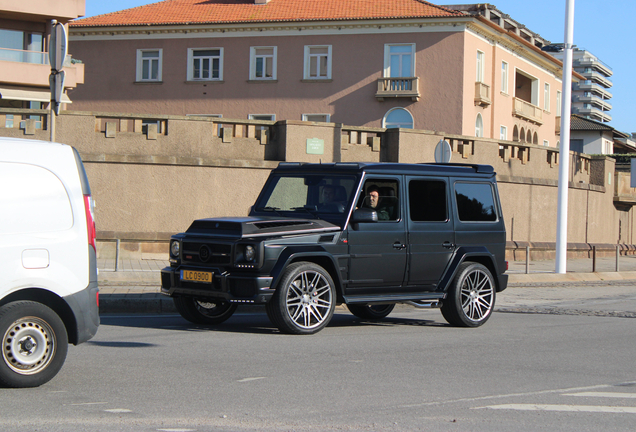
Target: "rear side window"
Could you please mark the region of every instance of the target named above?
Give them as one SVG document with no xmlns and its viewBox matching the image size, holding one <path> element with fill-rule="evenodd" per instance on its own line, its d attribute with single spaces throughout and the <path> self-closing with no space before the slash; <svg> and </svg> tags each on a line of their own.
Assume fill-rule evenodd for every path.
<svg viewBox="0 0 636 432">
<path fill-rule="evenodd" d="M 32 165 L 15 163 L 0 163 L 0 234 L 11 234 L 61 231 L 71 228 L 73 224 L 73 217 L 71 205 L 65 187 L 57 176 L 44 168 Z"/>
<path fill-rule="evenodd" d="M 447 220 L 447 216 L 446 183 L 442 181 L 430 180 L 412 180 L 409 184 L 409 195 L 410 217 L 411 221 L 430 222 L 443 222 Z"/>
<path fill-rule="evenodd" d="M 455 185 L 455 194 L 457 205 L 459 220 L 463 222 L 492 222 L 497 220 L 493 190 L 491 183 L 477 183 L 457 182 Z"/>
</svg>

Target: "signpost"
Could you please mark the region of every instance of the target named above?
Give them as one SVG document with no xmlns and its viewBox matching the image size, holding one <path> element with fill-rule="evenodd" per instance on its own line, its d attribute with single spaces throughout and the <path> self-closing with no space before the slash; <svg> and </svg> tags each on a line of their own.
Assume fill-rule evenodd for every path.
<svg viewBox="0 0 636 432">
<path fill-rule="evenodd" d="M 51 107 L 50 120 L 50 140 L 55 142 L 55 116 L 59 115 L 59 111 L 63 93 L 64 87 L 65 72 L 62 70 L 67 53 L 68 39 L 67 32 L 65 26 L 55 20 L 51 20 L 52 28 L 49 44 L 49 58 L 51 69 L 51 73 L 49 77 L 51 98 L 50 109 Z"/>
</svg>

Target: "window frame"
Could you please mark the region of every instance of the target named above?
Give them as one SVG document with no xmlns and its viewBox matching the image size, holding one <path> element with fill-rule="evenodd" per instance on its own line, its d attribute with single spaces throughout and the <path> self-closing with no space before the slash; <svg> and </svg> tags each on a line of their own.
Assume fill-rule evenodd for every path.
<svg viewBox="0 0 636 432">
<path fill-rule="evenodd" d="M 301 120 L 304 121 L 320 122 L 324 122 L 328 123 L 331 122 L 331 114 L 321 113 L 304 113 L 306 114 L 301 114 Z M 313 120 L 309 120 L 307 117 L 309 116 L 324 116 L 326 120 L 319 120 L 321 121 Z"/>
<path fill-rule="evenodd" d="M 485 73 L 485 54 L 482 50 L 477 50 L 476 65 L 476 82 L 483 83 L 484 83 Z"/>
<path fill-rule="evenodd" d="M 406 127 L 405 129 L 414 129 L 414 119 L 413 115 L 408 109 L 401 107 L 396 107 L 389 109 L 385 114 L 382 119 L 382 127 L 385 128 L 391 128 L 391 126 L 387 126 L 387 124 L 386 120 L 391 113 L 395 111 L 402 110 L 409 114 L 409 115 L 411 119 L 411 126 L 410 128 Z M 388 123 L 392 125 L 398 125 L 402 123 L 400 123 Z M 398 126 L 397 128 L 402 128 Z"/>
<path fill-rule="evenodd" d="M 476 117 L 475 124 L 475 137 L 479 138 L 483 138 L 484 136 L 484 127 L 483 116 L 479 112 Z"/>
<path fill-rule="evenodd" d="M 501 76 L 501 93 L 508 94 L 509 94 L 509 65 L 506 61 L 502 61 Z"/>
<path fill-rule="evenodd" d="M 201 82 L 202 81 L 223 81 L 223 56 L 224 52 L 222 47 L 197 47 L 195 48 L 188 48 L 187 57 L 187 81 Z M 195 58 L 206 58 L 211 59 L 218 58 L 219 62 L 219 75 L 216 79 L 211 75 L 213 75 L 212 60 L 210 63 L 210 78 L 198 78 L 194 77 L 194 62 Z M 194 52 L 197 51 L 204 51 L 207 50 L 219 50 L 219 56 L 199 56 L 195 57 Z"/>
<path fill-rule="evenodd" d="M 562 92 L 559 90 L 557 90 L 556 95 L 556 116 L 561 116 L 562 114 Z"/>
<path fill-rule="evenodd" d="M 276 121 L 276 114 L 248 114 L 248 118 L 249 120 L 266 121 Z M 261 118 L 255 118 L 258 117 L 266 117 L 264 116 L 268 116 L 271 118 L 267 119 Z"/>
<path fill-rule="evenodd" d="M 384 45 L 384 68 L 383 72 L 384 78 L 398 78 L 415 77 L 416 75 L 415 55 L 416 51 L 415 47 L 416 43 L 391 43 Z M 409 54 L 411 58 L 410 75 L 391 76 L 391 47 L 396 47 L 399 46 L 411 46 L 411 51 Z M 402 62 L 400 58 L 400 69 L 402 69 Z"/>
<path fill-rule="evenodd" d="M 550 95 L 550 84 L 546 82 L 544 84 L 544 105 L 543 107 L 545 112 L 550 112 L 550 104 L 551 100 Z"/>
<path fill-rule="evenodd" d="M 149 49 L 143 48 L 145 49 L 137 49 L 136 68 L 136 82 L 162 82 L 162 78 L 163 48 L 155 48 Z M 152 57 L 152 59 L 156 59 L 158 63 L 157 72 L 157 78 L 152 78 L 152 61 L 149 68 L 150 74 L 150 78 L 143 78 L 143 68 L 144 60 L 143 53 L 148 52 L 158 52 L 158 57 Z M 146 59 L 151 59 L 150 57 L 146 57 Z"/>
<path fill-rule="evenodd" d="M 249 79 L 252 81 L 273 81 L 277 80 L 277 46 L 251 46 L 250 49 L 250 58 Z M 259 57 L 270 58 L 272 59 L 272 76 L 270 77 L 262 76 L 264 77 L 257 77 L 257 69 L 256 71 L 257 60 Z M 257 55 L 257 50 L 261 49 L 271 49 L 273 50 L 271 55 Z M 267 68 L 265 61 L 265 72 Z"/>
<path fill-rule="evenodd" d="M 304 61 L 303 80 L 328 80 L 332 79 L 332 45 L 304 45 Z M 311 54 L 312 48 L 327 48 L 327 52 L 326 57 L 327 57 L 326 76 L 311 76 L 311 60 L 313 56 L 319 58 L 325 55 L 323 54 L 319 55 Z M 317 62 L 318 74 L 320 71 L 320 61 Z"/>
<path fill-rule="evenodd" d="M 504 140 L 506 141 L 508 140 L 507 135 L 507 126 L 501 125 L 500 126 L 500 140 Z"/>
</svg>

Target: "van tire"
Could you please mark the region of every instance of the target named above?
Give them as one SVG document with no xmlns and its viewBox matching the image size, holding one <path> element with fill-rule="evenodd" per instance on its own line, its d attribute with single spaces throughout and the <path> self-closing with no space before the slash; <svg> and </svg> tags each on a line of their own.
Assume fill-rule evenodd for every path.
<svg viewBox="0 0 636 432">
<path fill-rule="evenodd" d="M 22 388 L 39 386 L 51 380 L 59 371 L 64 364 L 68 348 L 68 335 L 64 324 L 58 315 L 51 309 L 43 304 L 31 301 L 16 301 L 0 307 L 0 337 L 2 337 L 2 355 L 0 361 L 0 384 L 6 387 Z"/>
</svg>

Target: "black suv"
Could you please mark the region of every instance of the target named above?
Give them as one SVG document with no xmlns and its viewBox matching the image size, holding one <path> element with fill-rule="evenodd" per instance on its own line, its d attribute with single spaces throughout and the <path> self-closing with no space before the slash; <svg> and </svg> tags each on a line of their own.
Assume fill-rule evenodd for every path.
<svg viewBox="0 0 636 432">
<path fill-rule="evenodd" d="M 363 319 L 382 319 L 392 311 L 396 303 L 406 303 L 419 307 L 440 307 L 444 317 L 452 326 L 479 327 L 491 316 L 497 292 L 506 289 L 505 230 L 493 167 L 485 165 L 365 163 L 309 164 L 305 163 L 281 163 L 270 175 L 248 217 L 195 220 L 185 233 L 174 235 L 170 243 L 170 266 L 162 270 L 162 292 L 173 298 L 177 309 L 186 320 L 199 324 L 218 324 L 229 318 L 240 304 L 264 304 L 271 322 L 285 333 L 313 334 L 329 323 L 336 305 L 344 303 L 353 314 Z"/>
</svg>

